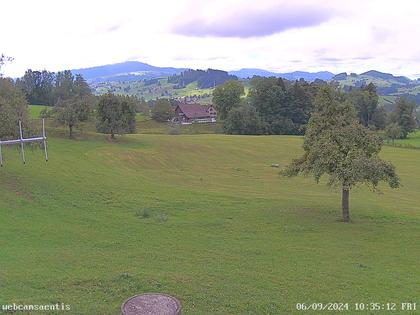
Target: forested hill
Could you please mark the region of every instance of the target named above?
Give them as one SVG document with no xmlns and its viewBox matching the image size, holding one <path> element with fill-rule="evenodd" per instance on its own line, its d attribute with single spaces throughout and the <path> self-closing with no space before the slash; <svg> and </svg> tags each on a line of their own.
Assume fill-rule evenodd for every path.
<svg viewBox="0 0 420 315">
<path fill-rule="evenodd" d="M 190 69 L 185 71 L 178 75 L 174 75 L 168 78 L 168 83 L 172 83 L 176 85 L 176 88 L 184 88 L 189 84 L 196 81 L 197 83 L 197 87 L 201 89 L 212 88 L 223 83 L 228 80 L 237 80 L 238 78 L 233 75 L 229 75 L 226 71 L 210 69 L 206 70 L 192 70 Z"/>
<path fill-rule="evenodd" d="M 108 82 L 136 81 L 153 79 L 160 77 L 167 77 L 174 74 L 178 74 L 185 70 L 184 68 L 164 67 L 159 67 L 136 61 L 126 61 L 126 62 L 87 68 L 70 70 L 74 74 L 81 74 L 89 83 Z"/>
</svg>

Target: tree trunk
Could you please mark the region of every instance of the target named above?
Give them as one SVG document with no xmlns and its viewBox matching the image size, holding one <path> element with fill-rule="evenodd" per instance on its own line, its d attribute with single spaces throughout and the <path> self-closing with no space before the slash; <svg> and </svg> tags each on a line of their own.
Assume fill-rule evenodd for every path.
<svg viewBox="0 0 420 315">
<path fill-rule="evenodd" d="M 115 137 L 115 135 L 113 131 L 111 131 L 111 139 L 114 139 Z"/>
<path fill-rule="evenodd" d="M 69 138 L 72 138 L 73 136 L 73 125 L 69 125 Z"/>
<path fill-rule="evenodd" d="M 349 214 L 349 189 L 348 187 L 343 185 L 342 192 L 342 218 L 343 222 L 349 222 L 350 219 Z"/>
</svg>

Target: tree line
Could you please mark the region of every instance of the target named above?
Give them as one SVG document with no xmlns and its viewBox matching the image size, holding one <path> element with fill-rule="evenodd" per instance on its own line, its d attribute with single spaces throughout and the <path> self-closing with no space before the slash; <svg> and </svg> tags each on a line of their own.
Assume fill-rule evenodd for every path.
<svg viewBox="0 0 420 315">
<path fill-rule="evenodd" d="M 58 124 L 68 127 L 69 137 L 72 138 L 74 129 L 78 127 L 80 123 L 90 120 L 96 121 L 97 132 L 108 133 L 113 139 L 116 134 L 131 133 L 135 132 L 135 117 L 137 111 L 149 111 L 145 107 L 144 101 L 132 96 L 122 96 L 109 93 L 98 97 L 92 94 L 90 87 L 82 76 L 78 74 L 74 75 L 71 71 L 67 70 L 61 72 L 37 71 L 27 70 L 22 78 L 16 80 L 0 77 L 0 138 L 16 137 L 18 122 L 22 121 L 24 125 L 29 125 L 28 118 L 28 104 L 49 105 L 41 113 L 41 117 L 50 117 Z M 7 58 L 2 55 L 0 59 L 0 70 Z"/>
<path fill-rule="evenodd" d="M 74 136 L 72 131 L 82 122 L 95 119 L 98 132 L 108 132 L 113 137 L 118 133 L 132 132 L 135 128 L 135 114 L 140 111 L 158 121 L 166 121 L 173 117 L 173 109 L 176 105 L 176 100 L 166 99 L 147 101 L 131 96 L 123 96 L 108 94 L 98 97 L 93 95 L 89 86 L 81 75 L 74 75 L 68 70 L 60 72 L 36 71 L 28 70 L 23 77 L 15 81 L 3 78 L 1 83 L 3 110 L 3 121 L 14 121 L 13 125 L 17 125 L 17 120 L 26 121 L 25 109 L 28 103 L 50 105 L 50 107 L 42 113 L 43 117 L 52 117 L 57 123 L 68 127 L 70 137 Z M 311 115 L 314 110 L 314 101 L 319 91 L 328 84 L 320 79 L 310 83 L 303 80 L 291 81 L 279 78 L 253 77 L 250 82 L 246 96 L 244 84 L 237 80 L 229 80 L 218 86 L 213 93 L 213 101 L 218 111 L 218 118 L 223 121 L 223 130 L 229 134 L 278 134 L 303 135 L 307 127 Z M 387 113 L 378 103 L 376 88 L 372 83 L 358 88 L 348 89 L 342 96 L 354 106 L 360 124 L 372 130 L 384 130 L 385 135 L 390 139 L 404 138 L 416 128 L 415 103 L 404 98 L 397 99 L 393 113 Z M 9 129 L 7 123 L 3 123 L 3 129 Z M 190 70 L 183 74 L 198 72 Z M 3 55 L 1 62 L 7 61 Z M 111 110 L 116 112 L 111 116 Z"/>
<path fill-rule="evenodd" d="M 345 99 L 354 107 L 359 123 L 370 130 L 385 130 L 386 136 L 394 138 L 404 138 L 416 128 L 416 106 L 414 102 L 404 98 L 397 99 L 393 112 L 388 113 L 383 106 L 379 106 L 379 99 L 375 85 L 371 83 L 360 88 L 354 88 L 345 92 L 336 85 L 319 80 L 309 83 L 302 79 L 294 82 L 279 78 L 254 77 L 250 81 L 249 91 L 245 97 L 245 87 L 240 81 L 230 80 L 219 86 L 213 91 L 213 102 L 218 111 L 218 118 L 222 120 L 224 131 L 229 134 L 252 134 L 256 135 L 271 134 L 303 135 L 305 131 L 311 115 L 314 110 L 314 101 L 320 90 L 328 86 L 340 91 Z"/>
</svg>

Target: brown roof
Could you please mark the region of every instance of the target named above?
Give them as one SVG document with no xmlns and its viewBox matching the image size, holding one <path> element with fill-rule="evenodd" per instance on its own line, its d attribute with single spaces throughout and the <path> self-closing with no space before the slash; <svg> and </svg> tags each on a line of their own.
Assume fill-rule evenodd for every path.
<svg viewBox="0 0 420 315">
<path fill-rule="evenodd" d="M 210 114 L 206 110 L 210 107 L 209 106 L 197 104 L 198 103 L 195 103 L 191 104 L 179 104 L 178 106 L 179 108 L 184 114 L 187 118 L 205 118 L 210 117 Z"/>
</svg>

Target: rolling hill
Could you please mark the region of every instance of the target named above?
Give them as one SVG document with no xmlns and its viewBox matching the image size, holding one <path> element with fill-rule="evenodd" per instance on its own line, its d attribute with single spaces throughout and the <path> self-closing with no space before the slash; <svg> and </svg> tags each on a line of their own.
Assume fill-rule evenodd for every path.
<svg viewBox="0 0 420 315">
<path fill-rule="evenodd" d="M 373 70 L 359 74 L 351 73 L 352 74 L 341 73 L 334 76 L 331 80 L 338 82 L 343 89 L 347 90 L 353 87 L 360 87 L 372 83 L 377 87 L 377 93 L 380 95 L 381 103 L 389 109 L 395 101 L 397 97 L 403 96 L 415 101 L 420 106 L 420 79 L 412 80 L 403 76 L 395 76 L 389 73 L 385 73 Z"/>
<path fill-rule="evenodd" d="M 82 69 L 71 70 L 74 74 L 79 73 L 86 79 L 96 94 L 101 94 L 109 91 L 120 94 L 136 95 L 147 100 L 163 97 L 181 98 L 187 96 L 195 97 L 197 101 L 207 103 L 211 101 L 212 88 L 229 79 L 240 79 L 247 83 L 249 78 L 255 75 L 267 77 L 271 76 L 280 77 L 293 81 L 302 78 L 308 81 L 320 80 L 337 82 L 345 90 L 355 87 L 360 87 L 372 82 L 376 85 L 381 104 L 390 111 L 397 97 L 403 96 L 415 101 L 419 106 L 420 102 L 420 79 L 413 80 L 403 76 L 398 76 L 388 73 L 372 70 L 360 74 L 352 73 L 348 74 L 344 72 L 336 75 L 328 71 L 314 72 L 297 71 L 286 73 L 278 73 L 256 68 L 245 68 L 235 71 L 226 72 L 219 70 L 194 70 L 182 68 L 166 67 L 158 67 L 136 61 L 128 61 L 120 63 Z M 204 84 L 207 80 L 212 84 Z"/>
<path fill-rule="evenodd" d="M 196 101 L 205 104 L 210 103 L 213 89 L 209 88 L 201 89 L 197 87 L 197 81 L 190 83 L 184 87 L 178 89 L 175 83 L 168 83 L 168 78 L 158 78 L 160 79 L 155 79 L 143 81 L 131 81 L 119 82 L 111 81 L 94 83 L 90 84 L 94 94 L 99 95 L 109 92 L 125 95 L 134 95 L 147 101 L 156 99 L 157 98 L 173 98 L 178 99 L 186 97 L 190 97 L 192 101 Z"/>
<path fill-rule="evenodd" d="M 381 185 L 382 194 L 375 194 L 365 189 L 356 188 L 352 194 L 353 223 L 345 225 L 337 220 L 339 213 L 339 193 L 304 177 L 290 179 L 279 177 L 277 168 L 269 167 L 274 162 L 285 165 L 302 153 L 302 138 L 290 136 L 254 136 L 138 134 L 125 136 L 111 142 L 105 135 L 90 133 L 77 141 L 51 135 L 57 132 L 48 128 L 51 161 L 45 167 L 42 153 L 37 150 L 27 150 L 28 165 L 22 167 L 18 149 L 6 148 L 4 154 L 8 163 L 0 170 L 0 233 L 1 239 L 0 303 L 35 304 L 67 303 L 72 307 L 66 314 L 117 314 L 121 304 L 126 298 L 140 292 L 167 292 L 177 297 L 183 305 L 183 314 L 303 314 L 296 310 L 296 303 L 303 301 L 344 301 L 352 305 L 359 303 L 361 295 L 375 297 L 380 301 L 414 301 L 418 297 L 419 257 L 420 214 L 418 210 L 420 178 L 416 175 L 420 170 L 417 150 L 386 147 L 381 155 L 395 164 L 404 185 L 397 191 Z"/>
</svg>

